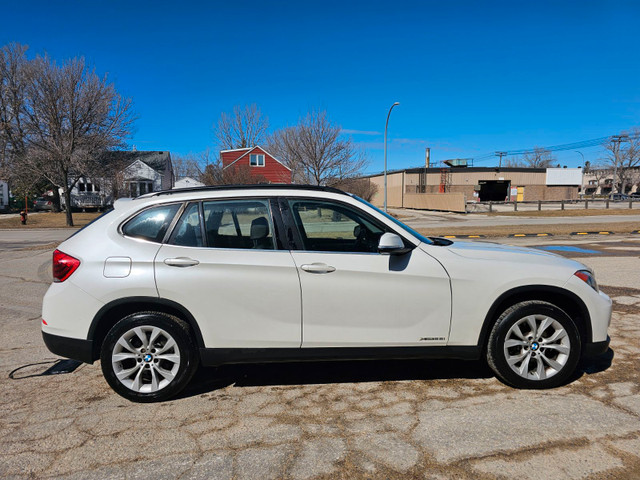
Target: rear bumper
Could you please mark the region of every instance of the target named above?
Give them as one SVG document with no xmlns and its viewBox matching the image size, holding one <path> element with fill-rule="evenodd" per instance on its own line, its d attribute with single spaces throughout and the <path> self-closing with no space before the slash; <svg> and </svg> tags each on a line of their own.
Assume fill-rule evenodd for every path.
<svg viewBox="0 0 640 480">
<path fill-rule="evenodd" d="M 582 355 L 586 358 L 592 357 L 600 355 L 604 353 L 608 350 L 610 342 L 610 338 L 608 335 L 606 341 L 594 342 L 588 343 L 584 345 Z"/>
<path fill-rule="evenodd" d="M 91 340 L 87 340 L 64 337 L 42 332 L 43 339 L 45 344 L 50 351 L 55 354 L 63 357 L 81 361 L 85 363 L 93 363 L 93 343 Z"/>
</svg>

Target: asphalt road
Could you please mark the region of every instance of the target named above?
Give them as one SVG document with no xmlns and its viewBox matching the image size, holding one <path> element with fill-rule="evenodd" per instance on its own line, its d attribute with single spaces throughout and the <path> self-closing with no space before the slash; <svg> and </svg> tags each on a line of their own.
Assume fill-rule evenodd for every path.
<svg viewBox="0 0 640 480">
<path fill-rule="evenodd" d="M 41 301 L 50 281 L 51 248 L 36 248 L 58 238 L 32 230 L 10 239 L 0 234 L 0 478 L 101 478 L 330 479 L 567 478 L 637 478 L 640 471 L 640 275 L 638 235 L 601 238 L 505 239 L 509 243 L 543 246 L 567 246 L 593 253 L 558 250 L 595 267 L 600 285 L 613 296 L 615 311 L 611 327 L 612 351 L 597 361 L 583 365 L 577 378 L 569 385 L 549 391 L 518 391 L 502 385 L 483 364 L 458 361 L 403 361 L 290 364 L 202 369 L 180 399 L 153 405 L 132 404 L 113 393 L 102 378 L 99 364 L 84 365 L 71 373 L 52 376 L 39 375 L 57 360 L 42 344 L 39 328 Z"/>
<path fill-rule="evenodd" d="M 606 224 L 625 222 L 637 222 L 640 229 L 640 212 L 636 209 L 633 214 L 625 215 L 606 215 L 563 217 L 496 216 L 481 214 L 459 214 L 453 213 L 403 209 L 389 209 L 393 213 L 399 215 L 402 221 L 414 228 L 477 227 L 502 226 L 535 225 L 599 223 Z"/>
<path fill-rule="evenodd" d="M 62 229 L 0 229 L 0 250 L 4 250 L 17 249 L 47 245 L 57 242 L 60 243 L 74 233 L 78 229 L 68 228 Z"/>
</svg>

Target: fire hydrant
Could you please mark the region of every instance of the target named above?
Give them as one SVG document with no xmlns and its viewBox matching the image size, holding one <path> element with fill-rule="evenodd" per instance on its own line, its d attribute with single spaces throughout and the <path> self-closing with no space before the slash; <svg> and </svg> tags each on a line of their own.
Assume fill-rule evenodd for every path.
<svg viewBox="0 0 640 480">
<path fill-rule="evenodd" d="M 26 211 L 24 211 L 24 210 L 20 212 L 20 216 L 21 222 L 22 225 L 26 225 L 28 215 Z"/>
</svg>

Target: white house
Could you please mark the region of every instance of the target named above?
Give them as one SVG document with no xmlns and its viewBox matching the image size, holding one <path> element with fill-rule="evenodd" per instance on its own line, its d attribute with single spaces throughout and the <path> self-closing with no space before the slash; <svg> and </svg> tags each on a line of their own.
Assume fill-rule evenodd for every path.
<svg viewBox="0 0 640 480">
<path fill-rule="evenodd" d="M 198 181 L 190 177 L 184 177 L 176 181 L 174 186 L 173 189 L 189 188 L 194 187 L 201 187 L 205 186 L 204 183 Z"/>
<path fill-rule="evenodd" d="M 114 171 L 112 178 L 102 179 L 80 178 L 71 191 L 72 206 L 78 208 L 98 208 L 112 204 L 116 197 L 135 197 L 152 192 L 172 189 L 175 180 L 169 151 L 134 151 L 111 151 L 106 153 L 103 160 L 106 164 L 111 164 Z M 116 177 L 118 184 L 117 195 L 114 195 L 114 186 L 112 182 Z"/>
</svg>

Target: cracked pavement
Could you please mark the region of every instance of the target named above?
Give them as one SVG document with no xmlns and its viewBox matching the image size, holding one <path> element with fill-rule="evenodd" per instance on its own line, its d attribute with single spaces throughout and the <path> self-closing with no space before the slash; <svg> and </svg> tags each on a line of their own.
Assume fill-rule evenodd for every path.
<svg viewBox="0 0 640 480">
<path fill-rule="evenodd" d="M 158 404 L 132 404 L 112 392 L 102 377 L 99 364 L 83 365 L 69 375 L 37 376 L 57 360 L 43 345 L 40 334 L 40 305 L 50 280 L 51 248 L 25 243 L 30 248 L 0 247 L 0 478 L 83 478 L 354 479 L 541 478 L 639 478 L 640 462 L 640 269 L 627 267 L 638 263 L 639 237 L 627 237 L 621 251 L 614 240 L 584 248 L 609 249 L 612 255 L 582 256 L 578 260 L 594 265 L 603 289 L 614 298 L 614 314 L 610 330 L 612 351 L 582 367 L 575 381 L 561 388 L 544 391 L 518 391 L 501 384 L 482 363 L 445 360 L 349 362 L 234 366 L 201 370 L 178 399 Z"/>
</svg>

